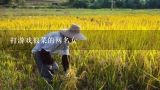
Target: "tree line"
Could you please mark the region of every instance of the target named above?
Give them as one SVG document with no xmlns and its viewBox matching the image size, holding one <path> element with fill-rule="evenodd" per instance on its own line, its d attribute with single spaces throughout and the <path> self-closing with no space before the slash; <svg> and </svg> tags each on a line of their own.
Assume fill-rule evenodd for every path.
<svg viewBox="0 0 160 90">
<path fill-rule="evenodd" d="M 149 8 L 160 8 L 160 0 L 69 0 L 69 4 L 73 7 L 80 8 L 132 8 L 136 9 Z"/>
<path fill-rule="evenodd" d="M 59 5 L 61 5 L 72 8 L 130 8 L 137 9 L 152 8 L 160 8 L 160 0 L 68 0 L 68 2 L 61 4 Z M 21 5 L 24 5 L 26 0 L 0 0 L 0 4 L 3 5 L 8 5 L 14 3 Z"/>
</svg>

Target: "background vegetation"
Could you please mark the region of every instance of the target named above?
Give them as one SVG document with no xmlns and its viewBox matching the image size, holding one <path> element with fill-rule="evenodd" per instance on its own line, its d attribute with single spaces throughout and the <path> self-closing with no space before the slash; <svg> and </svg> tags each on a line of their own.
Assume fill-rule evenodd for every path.
<svg viewBox="0 0 160 90">
<path fill-rule="evenodd" d="M 37 8 L 130 8 L 134 9 L 155 8 L 160 8 L 160 1 L 158 0 L 58 0 L 60 1 L 54 0 L 47 1 L 43 0 L 36 0 L 38 1 L 30 0 L 0 0 L 0 4 L 5 6 L 7 7 L 11 7 L 15 8 L 17 7 L 21 8 L 19 7 L 28 8 L 34 8 L 32 7 Z"/>
</svg>

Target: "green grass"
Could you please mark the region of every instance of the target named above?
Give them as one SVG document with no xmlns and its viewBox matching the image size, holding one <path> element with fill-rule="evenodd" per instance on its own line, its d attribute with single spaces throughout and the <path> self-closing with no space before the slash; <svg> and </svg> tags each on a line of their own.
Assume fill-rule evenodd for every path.
<svg viewBox="0 0 160 90">
<path fill-rule="evenodd" d="M 156 14 L 160 14 L 160 10 L 158 9 L 135 9 L 137 10 L 133 9 L 115 9 L 112 11 L 109 9 L 14 9 L 2 8 L 4 9 L 0 9 L 0 12 L 4 12 L 2 13 L 0 13 L 0 15 L 5 16 L 11 15 L 22 16 L 40 15 L 114 15 L 125 14 L 127 15 L 130 14 L 128 15 L 132 14 L 130 15 L 135 14 L 148 14 L 152 15 Z"/>
</svg>

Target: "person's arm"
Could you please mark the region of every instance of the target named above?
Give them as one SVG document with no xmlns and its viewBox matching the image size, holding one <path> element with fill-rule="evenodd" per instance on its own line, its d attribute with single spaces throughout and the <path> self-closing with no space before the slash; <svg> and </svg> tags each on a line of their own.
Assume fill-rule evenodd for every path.
<svg viewBox="0 0 160 90">
<path fill-rule="evenodd" d="M 65 72 L 69 69 L 69 64 L 70 56 L 68 55 L 62 55 L 62 62 L 63 68 Z"/>
</svg>

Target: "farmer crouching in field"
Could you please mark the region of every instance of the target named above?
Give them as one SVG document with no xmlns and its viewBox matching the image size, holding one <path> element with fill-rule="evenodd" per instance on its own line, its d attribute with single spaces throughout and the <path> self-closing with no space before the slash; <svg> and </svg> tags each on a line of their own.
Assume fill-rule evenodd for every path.
<svg viewBox="0 0 160 90">
<path fill-rule="evenodd" d="M 38 69 L 42 77 L 50 84 L 52 84 L 52 82 L 54 71 L 58 70 L 58 65 L 55 61 L 54 58 L 51 57 L 51 54 L 58 53 L 62 55 L 62 62 L 63 68 L 65 72 L 69 69 L 69 43 L 70 43 L 74 40 L 85 40 L 85 38 L 80 32 L 80 27 L 77 25 L 73 24 L 68 30 L 62 30 L 58 32 L 52 32 L 48 34 L 36 44 L 36 45 L 32 50 L 33 55 L 36 63 L 38 67 Z"/>
</svg>

